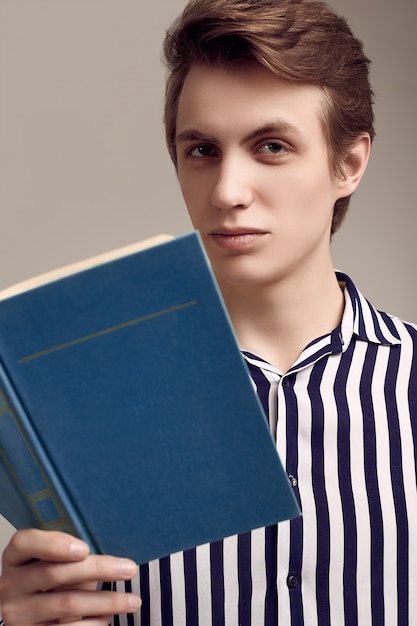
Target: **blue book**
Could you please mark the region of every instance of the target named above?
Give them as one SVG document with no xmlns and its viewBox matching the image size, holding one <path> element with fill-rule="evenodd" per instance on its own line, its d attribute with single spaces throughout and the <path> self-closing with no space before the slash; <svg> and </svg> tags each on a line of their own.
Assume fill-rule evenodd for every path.
<svg viewBox="0 0 417 626">
<path fill-rule="evenodd" d="M 65 277 L 49 276 L 49 282 L 13 295 L 7 291 L 0 294 L 0 512 L 17 528 L 31 526 L 68 531 L 88 541 L 92 551 L 130 557 L 141 563 L 201 544 L 298 516 L 299 510 L 239 348 L 198 234 L 192 233 L 139 251 L 125 250 L 115 259 L 99 258 L 99 265 L 70 268 Z"/>
</svg>

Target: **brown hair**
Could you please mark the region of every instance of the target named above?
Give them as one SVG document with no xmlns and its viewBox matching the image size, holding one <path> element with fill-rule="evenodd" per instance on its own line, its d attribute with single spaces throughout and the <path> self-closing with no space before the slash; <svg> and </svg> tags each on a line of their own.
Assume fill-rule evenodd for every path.
<svg viewBox="0 0 417 626">
<path fill-rule="evenodd" d="M 360 133 L 368 132 L 373 140 L 373 94 L 369 82 L 369 61 L 364 53 L 362 44 L 352 33 L 345 19 L 336 14 L 322 2 L 314 0 L 191 0 L 167 33 L 164 44 L 164 54 L 168 71 L 164 119 L 168 149 L 175 165 L 177 160 L 175 139 L 178 102 L 185 78 L 193 64 L 212 64 L 222 66 L 230 66 L 256 61 L 279 77 L 295 83 L 315 84 L 324 91 L 323 122 L 332 166 L 336 175 L 342 172 L 343 162 L 348 150 Z M 336 232 L 344 218 L 350 201 L 349 197 L 336 201 L 331 233 Z"/>
</svg>

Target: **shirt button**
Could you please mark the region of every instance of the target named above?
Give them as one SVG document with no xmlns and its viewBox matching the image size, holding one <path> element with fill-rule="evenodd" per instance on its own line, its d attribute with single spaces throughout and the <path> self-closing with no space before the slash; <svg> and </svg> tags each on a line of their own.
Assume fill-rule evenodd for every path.
<svg viewBox="0 0 417 626">
<path fill-rule="evenodd" d="M 293 575 L 289 575 L 287 578 L 287 586 L 291 589 L 292 589 L 296 588 L 299 584 L 299 580 L 297 576 Z"/>
<path fill-rule="evenodd" d="M 290 483 L 293 486 L 291 487 L 296 487 L 298 484 L 298 482 L 295 476 L 291 474 L 288 475 L 288 476 Z"/>
</svg>

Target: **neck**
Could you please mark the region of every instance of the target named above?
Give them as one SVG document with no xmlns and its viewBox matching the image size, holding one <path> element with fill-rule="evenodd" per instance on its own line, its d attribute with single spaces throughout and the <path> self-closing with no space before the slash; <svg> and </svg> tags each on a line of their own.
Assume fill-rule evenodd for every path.
<svg viewBox="0 0 417 626">
<path fill-rule="evenodd" d="M 287 281 L 283 280 L 271 285 L 257 286 L 237 284 L 219 284 L 241 348 L 263 358 L 284 373 L 293 365 L 303 350 L 311 341 L 334 330 L 340 322 L 344 307 L 344 298 L 333 269 L 330 265 L 319 277 L 305 276 L 295 281 L 293 277 Z"/>
</svg>

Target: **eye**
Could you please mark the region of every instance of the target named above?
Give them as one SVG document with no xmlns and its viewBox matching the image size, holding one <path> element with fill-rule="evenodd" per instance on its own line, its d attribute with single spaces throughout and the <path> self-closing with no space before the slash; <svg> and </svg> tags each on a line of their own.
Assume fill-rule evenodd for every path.
<svg viewBox="0 0 417 626">
<path fill-rule="evenodd" d="M 195 158 L 202 158 L 206 157 L 217 156 L 217 151 L 215 147 L 209 144 L 201 144 L 193 147 L 188 150 L 188 155 Z"/>
<path fill-rule="evenodd" d="M 286 149 L 280 142 L 276 141 L 273 141 L 265 143 L 258 148 L 258 152 L 268 155 L 277 155 L 287 151 L 286 150 Z"/>
</svg>

